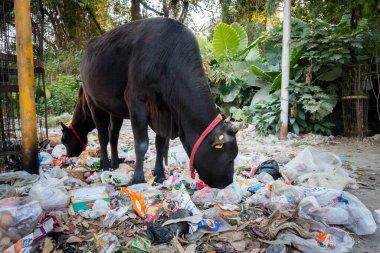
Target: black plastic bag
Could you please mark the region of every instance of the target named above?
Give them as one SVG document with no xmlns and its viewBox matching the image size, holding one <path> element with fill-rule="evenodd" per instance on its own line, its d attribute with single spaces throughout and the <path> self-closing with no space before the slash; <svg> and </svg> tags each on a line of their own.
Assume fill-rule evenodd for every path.
<svg viewBox="0 0 380 253">
<path fill-rule="evenodd" d="M 279 172 L 279 166 L 277 162 L 275 160 L 271 159 L 272 160 L 268 160 L 259 165 L 255 173 L 255 174 L 259 174 L 265 172 L 271 175 L 273 178 L 275 180 L 281 177 L 281 175 Z"/>
<path fill-rule="evenodd" d="M 186 221 L 182 222 L 174 223 L 169 225 L 163 226 L 161 225 L 165 222 L 172 219 L 178 219 L 187 217 L 191 216 L 190 210 L 181 209 L 169 216 L 164 216 L 156 222 L 148 224 L 147 228 L 147 232 L 148 238 L 154 242 L 163 243 L 171 241 L 177 233 L 180 235 L 187 234 L 189 231 L 189 226 Z"/>
</svg>

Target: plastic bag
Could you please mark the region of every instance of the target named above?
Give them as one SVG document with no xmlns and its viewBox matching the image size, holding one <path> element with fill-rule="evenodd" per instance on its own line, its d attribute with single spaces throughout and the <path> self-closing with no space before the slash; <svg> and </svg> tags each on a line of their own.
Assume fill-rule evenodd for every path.
<svg viewBox="0 0 380 253">
<path fill-rule="evenodd" d="M 296 235 L 288 233 L 281 234 L 276 238 L 280 240 L 291 241 L 294 247 L 303 252 L 324 253 L 326 252 L 331 253 L 340 253 L 353 252 L 353 247 L 355 242 L 351 236 L 345 231 L 334 227 L 326 228 L 323 232 L 332 237 L 331 245 L 326 245 L 322 242 L 316 239 L 304 239 Z"/>
<path fill-rule="evenodd" d="M 303 192 L 301 188 L 294 186 L 286 184 L 281 180 L 278 180 L 274 182 L 272 186 L 272 190 L 270 198 L 270 203 L 268 203 L 268 207 L 272 210 L 284 210 L 296 208 L 301 200 L 303 199 Z"/>
<path fill-rule="evenodd" d="M 172 240 L 174 236 L 178 235 L 187 234 L 189 231 L 189 226 L 188 222 L 184 221 L 174 223 L 164 226 L 164 222 L 172 220 L 179 219 L 191 216 L 191 214 L 188 210 L 181 209 L 169 216 L 161 216 L 158 222 L 153 222 L 148 224 L 147 229 L 147 234 L 148 238 L 154 242 L 161 243 L 168 242 Z"/>
<path fill-rule="evenodd" d="M 322 187 L 335 189 L 339 190 L 343 190 L 346 186 L 350 184 L 352 185 L 356 184 L 356 180 L 352 178 L 340 175 L 341 174 L 332 174 L 324 172 L 320 172 L 322 173 L 309 173 L 302 175 L 299 176 L 296 180 L 297 185 L 299 185 L 307 187 Z"/>
<path fill-rule="evenodd" d="M 23 171 L 15 171 L 17 172 L 0 173 L 0 182 L 5 182 L 5 183 L 17 181 L 12 185 L 15 187 L 22 187 L 33 183 L 37 181 L 38 179 L 38 175 L 27 173 L 29 172 Z"/>
<path fill-rule="evenodd" d="M 377 226 L 371 213 L 358 198 L 348 192 L 325 188 L 306 188 L 305 186 L 304 191 L 306 197 L 313 197 L 302 200 L 299 206 L 299 217 L 306 219 L 312 219 L 329 224 L 343 225 L 354 232 L 359 235 L 367 235 L 372 234 L 376 231 Z"/>
<path fill-rule="evenodd" d="M 60 145 L 56 145 L 52 151 L 52 156 L 55 158 L 60 158 L 61 156 L 65 156 L 67 153 L 66 147 L 62 144 L 58 144 Z"/>
<path fill-rule="evenodd" d="M 329 152 L 322 152 L 312 147 L 308 147 L 303 150 L 293 159 L 288 163 L 287 163 L 282 171 L 284 175 L 292 181 L 296 179 L 300 176 L 309 173 L 316 173 L 323 172 L 331 174 L 338 174 L 342 176 L 348 177 L 348 173 L 341 167 L 342 165 L 340 158 L 334 154 Z"/>
<path fill-rule="evenodd" d="M 274 182 L 275 181 L 271 175 L 265 172 L 262 172 L 262 173 L 255 175 L 254 178 L 255 178 L 259 181 L 263 183 L 270 184 Z"/>
<path fill-rule="evenodd" d="M 15 192 L 14 186 L 13 188 L 12 186 L 5 184 L 0 184 L 0 200 L 5 198 L 12 197 L 14 196 Z"/>
<path fill-rule="evenodd" d="M 96 243 L 99 247 L 100 246 L 99 252 L 102 253 L 113 253 L 117 251 L 120 247 L 120 243 L 118 238 L 114 235 L 110 233 L 104 233 L 97 236 L 95 234 Z"/>
<path fill-rule="evenodd" d="M 193 202 L 199 205 L 206 205 L 211 203 L 214 202 L 215 198 L 220 190 L 216 188 L 206 187 L 201 190 L 195 191 L 192 197 Z"/>
<path fill-rule="evenodd" d="M 40 201 L 41 207 L 45 210 L 49 210 L 63 208 L 69 206 L 70 197 L 65 188 L 63 182 L 68 178 L 66 177 L 59 179 L 51 177 L 46 173 L 41 176 L 40 181 L 33 185 L 30 190 L 29 195 L 32 199 Z"/>
<path fill-rule="evenodd" d="M 279 166 L 275 160 L 271 159 L 269 160 L 268 160 L 259 165 L 255 173 L 257 175 L 262 173 L 265 172 L 272 176 L 275 180 L 281 177 L 281 175 L 279 172 Z"/>
<path fill-rule="evenodd" d="M 107 184 L 112 184 L 116 186 L 122 186 L 127 185 L 130 180 L 129 176 L 127 174 L 114 172 L 106 171 L 104 171 L 100 176 L 102 183 Z"/>
<path fill-rule="evenodd" d="M 79 211 L 79 214 L 83 217 L 89 219 L 96 219 L 100 217 L 101 216 L 105 215 L 109 212 L 110 208 L 109 206 L 109 202 L 106 201 L 102 199 L 97 199 L 94 203 L 92 207 L 92 209 L 87 210 L 83 210 Z"/>
<path fill-rule="evenodd" d="M 2 251 L 13 243 L 25 236 L 31 233 L 38 222 L 42 213 L 42 209 L 38 201 L 32 201 L 32 199 L 28 197 L 16 197 L 12 198 L 8 198 L 0 200 L 0 243 L 0 251 Z"/>
<path fill-rule="evenodd" d="M 262 206 L 266 207 L 270 201 L 270 192 L 267 187 L 263 187 L 260 189 L 248 199 L 247 200 L 245 203 L 249 205 Z"/>
<path fill-rule="evenodd" d="M 243 191 L 242 191 L 240 186 L 239 183 L 235 182 L 234 182 L 225 188 L 219 191 L 216 197 L 214 202 L 226 203 L 231 204 L 238 204 L 241 200 L 243 196 Z"/>
<path fill-rule="evenodd" d="M 40 162 L 39 160 L 41 166 L 48 166 L 53 164 L 53 160 L 54 158 L 49 153 L 45 152 L 40 152 L 39 157 Z"/>
</svg>

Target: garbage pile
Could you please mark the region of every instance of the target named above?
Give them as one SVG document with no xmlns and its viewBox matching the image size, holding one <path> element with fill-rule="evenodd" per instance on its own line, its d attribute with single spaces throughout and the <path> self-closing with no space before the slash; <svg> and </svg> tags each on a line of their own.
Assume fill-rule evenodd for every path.
<svg viewBox="0 0 380 253">
<path fill-rule="evenodd" d="M 306 148 L 287 164 L 280 164 L 272 159 L 262 159 L 239 154 L 235 162 L 235 181 L 224 189 L 211 188 L 199 179 L 191 179 L 188 167 L 188 158 L 181 145 L 169 149 L 169 163 L 166 169 L 166 180 L 161 184 L 155 183 L 151 171 L 145 168 L 146 184 L 127 185 L 133 173 L 134 152 L 132 147 L 123 146 L 120 155 L 125 161 L 114 171 L 100 171 L 99 147 L 94 140 L 79 158 L 66 158 L 64 145 L 49 147 L 40 153 L 40 175 L 36 176 L 23 172 L 11 172 L 0 175 L 0 251 L 5 253 L 26 252 L 43 249 L 46 253 L 59 249 L 65 252 L 78 251 L 110 253 L 128 249 L 134 252 L 330 252 L 352 252 L 355 242 L 350 234 L 365 235 L 373 234 L 377 227 L 371 212 L 354 195 L 344 190 L 348 187 L 355 187 L 355 181 L 343 168 L 339 157 L 331 153 L 323 152 L 311 147 Z M 145 167 L 151 167 L 155 157 L 154 148 L 146 154 Z"/>
</svg>

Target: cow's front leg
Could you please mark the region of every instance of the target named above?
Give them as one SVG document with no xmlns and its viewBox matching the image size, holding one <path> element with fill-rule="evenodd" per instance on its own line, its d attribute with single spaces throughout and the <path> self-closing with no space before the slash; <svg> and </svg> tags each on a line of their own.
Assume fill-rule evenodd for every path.
<svg viewBox="0 0 380 253">
<path fill-rule="evenodd" d="M 144 157 L 148 149 L 149 144 L 148 131 L 148 114 L 144 105 L 144 103 L 139 101 L 130 106 L 131 110 L 131 122 L 134 138 L 134 142 L 136 158 L 135 170 L 133 178 L 130 184 L 136 184 L 145 182 L 144 172 L 143 171 Z"/>
<path fill-rule="evenodd" d="M 109 135 L 111 150 L 111 167 L 114 169 L 118 168 L 119 166 L 118 152 L 117 148 L 118 144 L 118 140 L 120 131 L 123 121 L 123 119 L 112 116 L 111 115 L 111 119 L 109 131 Z"/>
<path fill-rule="evenodd" d="M 109 130 L 108 130 L 110 122 L 110 115 L 101 110 L 93 107 L 92 106 L 91 111 L 92 117 L 98 132 L 99 144 L 100 144 L 101 152 L 100 165 L 103 170 L 109 170 L 110 166 L 109 160 L 108 157 L 107 147 L 109 140 Z"/>
<path fill-rule="evenodd" d="M 165 180 L 165 176 L 163 163 L 163 159 L 166 154 L 167 156 L 168 140 L 169 139 L 156 135 L 155 143 L 157 155 L 156 156 L 155 168 L 153 174 L 155 177 L 155 182 L 161 183 Z"/>
</svg>

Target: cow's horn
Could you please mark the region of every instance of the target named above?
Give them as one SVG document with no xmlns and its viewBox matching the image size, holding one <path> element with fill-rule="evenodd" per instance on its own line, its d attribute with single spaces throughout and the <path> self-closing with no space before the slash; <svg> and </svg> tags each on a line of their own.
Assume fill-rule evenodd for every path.
<svg viewBox="0 0 380 253">
<path fill-rule="evenodd" d="M 240 122 L 238 123 L 233 123 L 231 127 L 231 131 L 236 134 L 242 127 L 243 125 L 244 124 Z"/>
</svg>

